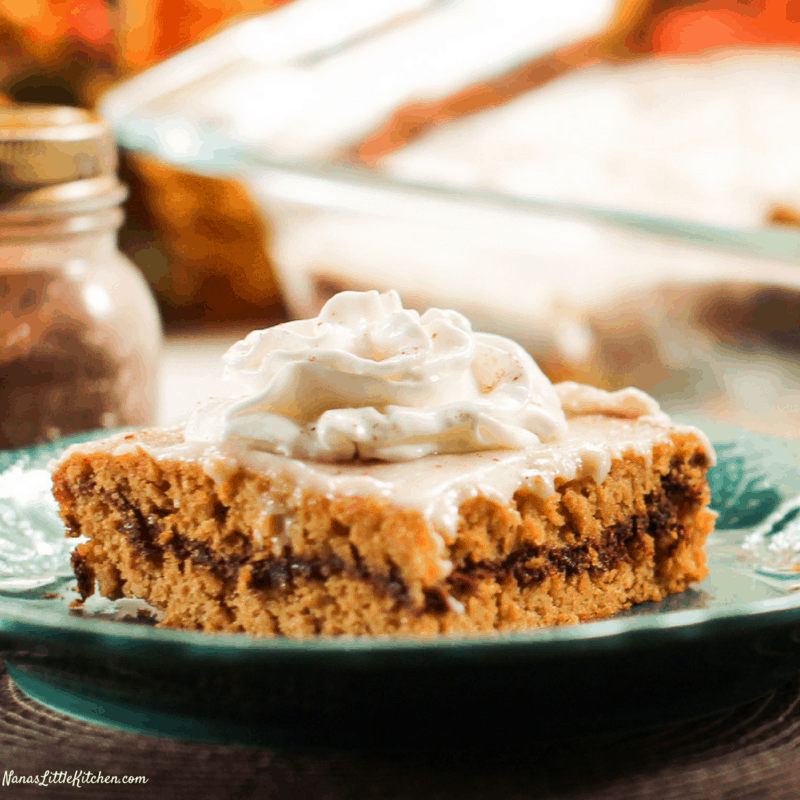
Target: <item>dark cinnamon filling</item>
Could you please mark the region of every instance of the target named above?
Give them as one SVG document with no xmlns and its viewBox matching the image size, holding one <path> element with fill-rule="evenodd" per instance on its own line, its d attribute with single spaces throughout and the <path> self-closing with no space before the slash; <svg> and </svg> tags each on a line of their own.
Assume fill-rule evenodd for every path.
<svg viewBox="0 0 800 800">
<path fill-rule="evenodd" d="M 77 551 L 72 553 L 71 560 L 71 565 L 75 574 L 77 582 L 77 589 L 83 600 L 85 600 L 94 593 L 94 588 L 95 576 L 94 572 L 87 564 L 85 559 L 79 555 Z"/>
<path fill-rule="evenodd" d="M 469 596 L 483 579 L 513 580 L 522 588 L 530 587 L 557 573 L 570 577 L 586 573 L 595 577 L 624 563 L 636 563 L 645 551 L 647 538 L 655 541 L 657 560 L 669 555 L 686 537 L 686 531 L 680 520 L 682 506 L 698 502 L 700 492 L 689 486 L 684 475 L 677 468 L 662 479 L 660 490 L 646 497 L 646 513 L 632 516 L 608 528 L 600 539 L 567 547 L 529 546 L 496 561 L 463 561 L 440 586 L 425 590 L 425 612 L 442 613 L 449 611 L 448 594 L 459 600 Z M 352 564 L 333 554 L 324 558 L 299 556 L 286 547 L 280 556 L 254 557 L 249 539 L 240 534 L 231 534 L 237 555 L 221 557 L 203 543 L 175 533 L 162 544 L 163 518 L 171 514 L 172 510 L 159 510 L 146 514 L 136 507 L 120 492 L 106 496 L 121 516 L 118 529 L 138 552 L 157 567 L 162 564 L 165 553 L 173 553 L 177 559 L 205 567 L 225 583 L 234 584 L 243 566 L 250 566 L 249 586 L 258 591 L 291 593 L 297 581 L 323 581 L 333 576 L 342 575 L 370 583 L 402 605 L 411 605 L 408 588 L 395 565 L 384 574 L 368 569 L 354 546 Z M 93 571 L 76 552 L 72 562 L 78 581 L 78 589 L 84 599 L 93 593 Z"/>
</svg>

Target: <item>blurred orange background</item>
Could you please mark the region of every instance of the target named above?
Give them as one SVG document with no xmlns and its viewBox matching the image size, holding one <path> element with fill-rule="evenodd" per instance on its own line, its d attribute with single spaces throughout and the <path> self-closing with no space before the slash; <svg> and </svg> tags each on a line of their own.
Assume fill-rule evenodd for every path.
<svg viewBox="0 0 800 800">
<path fill-rule="evenodd" d="M 237 184 L 183 173 L 147 157 L 123 153 L 121 176 L 131 189 L 125 225 L 120 234 L 121 247 L 142 269 L 156 292 L 166 325 L 274 316 L 280 309 L 280 293 L 265 251 L 263 227 L 248 194 Z M 211 35 L 235 17 L 268 11 L 286 0 L 124 0 L 119 5 L 113 0 L 0 0 L 0 90 L 4 101 L 39 102 L 91 106 L 110 84 Z M 648 53 L 695 53 L 707 49 L 740 45 L 800 45 L 800 0 L 621 0 L 616 21 L 597 44 L 606 57 L 629 58 Z"/>
</svg>

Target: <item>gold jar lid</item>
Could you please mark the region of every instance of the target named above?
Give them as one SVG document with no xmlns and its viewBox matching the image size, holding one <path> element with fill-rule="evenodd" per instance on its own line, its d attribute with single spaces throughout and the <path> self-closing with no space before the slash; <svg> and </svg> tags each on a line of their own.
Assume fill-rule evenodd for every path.
<svg viewBox="0 0 800 800">
<path fill-rule="evenodd" d="M 110 125 L 94 112 L 70 107 L 35 105 L 0 106 L 0 225 L 22 222 L 33 222 L 44 218 L 96 211 L 120 203 L 126 197 L 126 190 L 116 179 L 117 159 L 116 145 Z"/>
<path fill-rule="evenodd" d="M 34 105 L 0 106 L 0 183 L 3 189 L 28 189 L 72 181 L 82 180 L 115 173 L 117 166 L 116 148 L 113 134 L 108 123 L 95 113 L 78 108 Z"/>
<path fill-rule="evenodd" d="M 91 111 L 63 106 L 20 105 L 16 106 L 0 106 L 0 185 L 5 189 L 26 189 L 113 174 L 117 171 L 117 150 L 111 128 L 104 119 Z"/>
</svg>

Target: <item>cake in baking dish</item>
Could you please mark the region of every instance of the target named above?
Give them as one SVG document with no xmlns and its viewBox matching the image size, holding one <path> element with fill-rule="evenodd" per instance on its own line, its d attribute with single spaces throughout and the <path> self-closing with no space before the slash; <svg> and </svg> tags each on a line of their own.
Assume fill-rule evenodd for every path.
<svg viewBox="0 0 800 800">
<path fill-rule="evenodd" d="M 403 308 L 396 293 L 344 292 L 328 302 L 318 317 L 254 332 L 225 354 L 226 373 L 239 385 L 237 394 L 200 404 L 184 426 L 134 431 L 68 448 L 53 469 L 54 492 L 69 536 L 89 537 L 74 550 L 73 563 L 81 596 L 141 597 L 161 612 L 164 626 L 210 631 L 240 631 L 266 636 L 445 634 L 534 628 L 607 617 L 633 604 L 680 592 L 706 575 L 705 539 L 713 526 L 706 472 L 715 455 L 703 433 L 691 427 L 674 424 L 648 396 L 632 388 L 612 393 L 573 383 L 551 385 L 526 352 L 506 338 L 475 332 L 460 313 L 432 309 L 421 315 Z"/>
</svg>

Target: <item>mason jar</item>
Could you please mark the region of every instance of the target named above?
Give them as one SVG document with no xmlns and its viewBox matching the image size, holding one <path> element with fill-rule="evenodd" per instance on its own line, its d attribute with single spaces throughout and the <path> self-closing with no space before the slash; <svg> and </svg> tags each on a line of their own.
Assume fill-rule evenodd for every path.
<svg viewBox="0 0 800 800">
<path fill-rule="evenodd" d="M 0 448 L 17 448 L 86 430 L 152 423 L 155 414 L 157 368 L 161 343 L 161 327 L 155 302 L 139 270 L 117 249 L 116 234 L 123 217 L 120 205 L 127 193 L 116 177 L 116 150 L 108 124 L 92 113 L 73 108 L 22 106 L 0 108 Z"/>
</svg>

